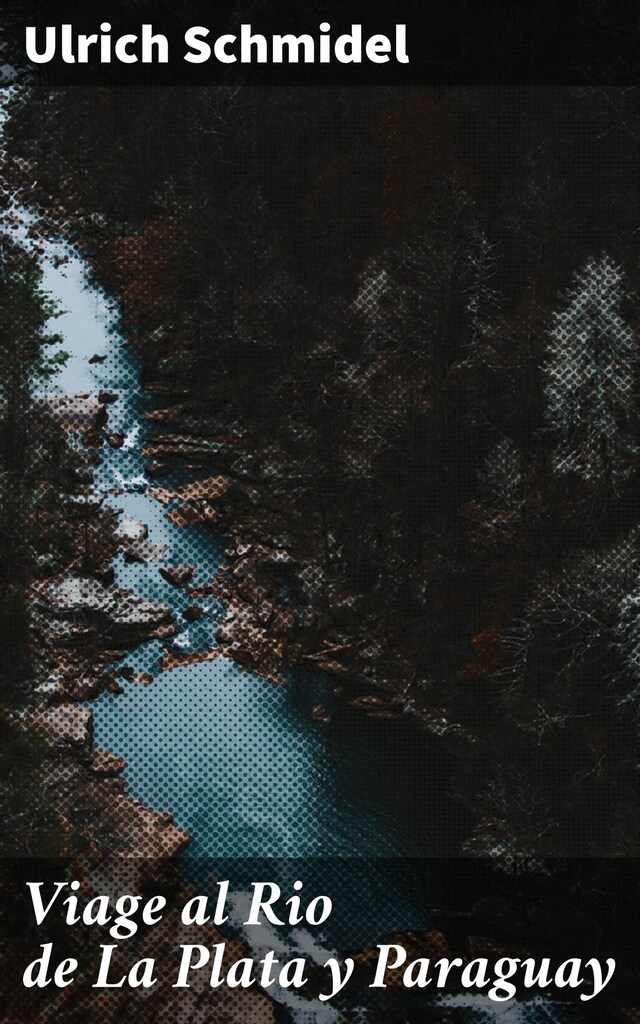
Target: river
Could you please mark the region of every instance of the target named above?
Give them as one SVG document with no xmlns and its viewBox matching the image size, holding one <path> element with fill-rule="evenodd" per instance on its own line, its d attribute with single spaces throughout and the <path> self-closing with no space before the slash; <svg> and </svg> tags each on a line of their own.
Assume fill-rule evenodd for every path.
<svg viewBox="0 0 640 1024">
<path fill-rule="evenodd" d="M 302 879 L 306 895 L 329 892 L 335 907 L 327 927 L 263 935 L 264 944 L 321 958 L 327 949 L 352 949 L 375 943 L 391 930 L 428 926 L 425 906 L 441 899 L 431 860 L 452 851 L 459 826 L 445 797 L 443 766 L 436 764 L 429 744 L 404 722 L 375 721 L 334 701 L 331 681 L 319 674 L 292 674 L 286 687 L 247 672 L 225 657 L 159 672 L 158 660 L 165 649 L 194 650 L 213 648 L 222 608 L 212 599 L 199 600 L 204 615 L 194 624 L 183 615 L 192 598 L 162 578 L 161 566 L 196 564 L 195 584 L 211 582 L 224 558 L 222 540 L 203 527 L 180 527 L 170 522 L 162 505 L 152 496 L 140 449 L 152 428 L 144 413 L 157 401 L 140 391 L 137 364 L 120 330 L 118 306 L 93 281 L 87 262 L 65 240 L 40 241 L 44 286 L 60 311 L 50 326 L 61 335 L 68 362 L 47 386 L 48 394 L 114 392 L 118 398 L 109 408 L 109 430 L 126 436 L 120 450 L 104 443 L 94 485 L 107 502 L 148 527 L 150 542 L 167 546 L 161 557 L 146 564 L 127 561 L 122 552 L 115 560 L 116 584 L 171 606 L 181 629 L 171 641 L 144 643 L 126 656 L 134 673 L 152 673 L 152 685 L 123 680 L 124 694 L 105 694 L 93 704 L 96 745 L 120 753 L 128 761 L 125 776 L 130 791 L 157 811 L 169 811 L 193 839 L 183 865 L 188 878 L 204 888 L 212 884 L 211 874 L 234 879 L 232 924 L 240 931 L 247 884 L 258 875 L 280 883 L 289 895 L 294 879 Z M 472 1007 L 477 1020 L 539 1023 L 569 1019 L 544 1002 L 508 1007 L 470 999 L 452 1002 Z M 309 1024 L 337 1020 L 336 1011 L 281 992 L 290 1019 Z M 37 220 L 34 213 L 15 206 L 5 216 L 5 224 L 23 245 L 34 246 L 29 229 Z M 314 722 L 310 711 L 315 704 L 324 704 L 333 716 L 329 723 Z M 180 481 L 178 467 L 162 486 Z M 364 1005 L 358 1019 L 367 1019 Z"/>
</svg>

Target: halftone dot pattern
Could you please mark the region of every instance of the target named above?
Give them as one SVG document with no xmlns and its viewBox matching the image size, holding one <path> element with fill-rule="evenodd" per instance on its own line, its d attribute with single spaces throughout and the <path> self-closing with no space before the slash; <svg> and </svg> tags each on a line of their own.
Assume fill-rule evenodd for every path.
<svg viewBox="0 0 640 1024">
<path fill-rule="evenodd" d="M 606 253 L 596 259 L 591 259 L 578 275 L 565 309 L 555 315 L 550 336 L 549 360 L 547 370 L 548 416 L 561 439 L 555 455 L 557 471 L 562 474 L 574 473 L 586 480 L 599 481 L 611 489 L 632 473 L 638 449 L 630 432 L 637 386 L 638 357 L 638 340 L 630 324 L 622 316 L 626 296 L 624 274 Z"/>
<path fill-rule="evenodd" d="M 237 872 L 226 962 L 276 945 L 287 953 L 359 948 L 363 972 L 373 966 L 375 939 L 410 929 L 413 955 L 459 955 L 467 962 L 487 942 L 465 926 L 434 923 L 429 857 L 457 853 L 463 830 L 451 806 L 445 768 L 435 764 L 429 743 L 447 735 L 464 751 L 478 739 L 438 705 L 434 679 L 415 680 L 412 651 L 429 647 L 417 609 L 448 575 L 464 578 L 461 553 L 468 536 L 436 551 L 444 530 L 438 494 L 423 495 L 401 476 L 408 459 L 418 476 L 438 387 L 447 391 L 456 417 L 461 393 L 505 328 L 493 311 L 493 247 L 476 216 L 463 172 L 437 194 L 447 217 L 433 215 L 433 197 L 420 196 L 420 225 L 364 262 L 354 294 L 334 299 L 326 332 L 316 332 L 317 298 L 287 268 L 277 246 L 249 233 L 268 216 L 260 190 L 231 215 L 232 229 L 254 253 L 231 318 L 212 280 L 206 302 L 239 349 L 231 368 L 261 410 L 261 380 L 279 336 L 289 340 L 299 374 L 271 384 L 268 401 L 298 417 L 294 438 L 274 430 L 258 444 L 220 398 L 191 394 L 181 386 L 181 344 L 162 344 L 178 325 L 155 323 L 175 279 L 172 260 L 186 242 L 171 210 L 173 181 L 153 198 L 166 210 L 145 233 L 124 227 L 108 251 L 120 274 L 118 303 L 100 286 L 82 249 L 82 224 L 99 255 L 104 222 L 81 206 L 53 226 L 12 184 L 3 191 L 3 271 L 6 283 L 5 419 L 3 523 L 24 574 L 7 600 L 14 658 L 27 664 L 38 685 L 13 716 L 39 744 L 28 754 L 39 785 L 29 797 L 40 833 L 25 837 L 20 854 L 69 855 L 82 878 L 81 897 L 165 886 L 175 897 L 166 920 L 127 948 L 162 963 L 157 990 L 95 994 L 86 978 L 42 1007 L 29 996 L 5 1020 L 116 1021 L 133 1012 L 136 1020 L 250 1022 L 492 1024 L 500 1014 L 489 1001 L 452 991 L 440 997 L 358 996 L 326 1015 L 314 992 L 297 1003 L 290 993 L 210 987 L 204 972 L 188 992 L 171 992 L 171 950 L 189 939 L 175 908 L 190 884 L 211 892 L 220 871 Z M 623 268 L 605 252 L 584 262 L 544 323 L 544 430 L 553 434 L 551 487 L 568 477 L 614 497 L 634 473 L 638 349 Z M 533 586 L 523 621 L 496 633 L 479 617 L 463 682 L 471 687 L 483 671 L 500 699 L 512 701 L 517 728 L 540 743 L 568 720 L 574 695 L 562 680 L 605 637 L 635 680 L 639 672 L 637 600 L 633 589 L 638 556 L 633 533 L 596 560 L 586 555 Z M 493 860 L 506 878 L 529 871 L 545 877 L 545 815 L 530 765 L 515 759 L 484 781 L 472 808 L 479 822 L 465 850 Z M 490 571 L 493 548 L 511 545 L 517 563 L 520 526 L 530 507 L 521 448 L 511 436 L 491 445 L 476 474 L 477 494 L 459 512 Z M 284 885 L 309 872 L 308 891 L 335 890 L 334 932 L 243 932 L 240 912 L 255 865 Z M 354 560 L 347 586 L 333 568 L 362 539 L 387 559 L 388 607 L 405 616 L 397 628 L 370 599 L 375 569 L 364 556 Z M 513 1024 L 569 1024 L 596 1019 L 590 1009 L 537 998 L 509 1008 Z M 391 239 L 406 214 L 390 167 L 385 229 Z M 446 329 L 458 345 L 452 384 L 441 351 L 425 341 Z M 148 332 L 165 356 L 152 380 L 135 332 Z M 341 536 L 331 517 L 332 488 L 342 492 L 346 509 Z M 444 325 L 438 298 L 453 285 L 459 300 Z M 537 643 L 554 650 L 552 677 L 536 661 Z M 375 530 L 380 521 L 405 539 L 395 550 Z M 255 513 L 265 501 L 274 504 L 269 535 Z M 584 852 L 580 827 L 568 823 L 569 849 Z M 414 568 L 424 549 L 434 548 L 427 579 Z M 631 806 L 612 833 L 628 836 L 635 811 Z M 374 486 L 378 474 L 394 482 L 392 500 Z M 315 486 L 317 508 L 305 523 L 305 496 Z M 116 953 L 115 973 L 131 966 L 126 946 Z M 603 771 L 604 755 L 569 780 Z M 246 373 L 249 340 L 262 363 Z M 386 141 L 397 145 L 400 127 L 389 121 Z M 226 271 L 235 259 L 230 245 L 218 258 Z M 358 490 L 368 491 L 366 515 L 358 512 Z M 388 444 L 388 437 L 410 439 L 410 450 Z M 367 629 L 353 641 L 348 630 L 361 621 Z M 507 940 L 499 940 L 490 953 L 508 955 Z M 468 870 L 451 860 L 449 880 Z M 635 1008 L 617 1007 L 632 1022 Z"/>
</svg>

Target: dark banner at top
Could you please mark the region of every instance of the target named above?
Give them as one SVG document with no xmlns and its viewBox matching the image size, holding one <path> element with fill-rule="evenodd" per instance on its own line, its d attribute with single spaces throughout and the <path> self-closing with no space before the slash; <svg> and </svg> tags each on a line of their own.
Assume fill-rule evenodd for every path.
<svg viewBox="0 0 640 1024">
<path fill-rule="evenodd" d="M 11 84 L 29 74 L 50 85 L 218 84 L 355 85 L 483 84 L 490 85 L 634 84 L 640 73 L 640 7 L 635 4 L 591 0 L 581 3 L 550 3 L 546 0 L 491 0 L 481 3 L 464 0 L 404 0 L 399 4 L 341 3 L 330 0 L 295 5 L 244 0 L 234 3 L 188 2 L 177 0 L 105 0 L 104 5 L 75 2 L 7 4 L 2 12 L 3 38 L 2 80 Z"/>
</svg>

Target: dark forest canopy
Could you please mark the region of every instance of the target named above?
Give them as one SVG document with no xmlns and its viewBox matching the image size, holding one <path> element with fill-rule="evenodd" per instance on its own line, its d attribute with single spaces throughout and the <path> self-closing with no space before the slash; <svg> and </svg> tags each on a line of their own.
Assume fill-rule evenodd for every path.
<svg viewBox="0 0 640 1024">
<path fill-rule="evenodd" d="M 344 645 L 344 668 L 395 688 L 426 714 L 440 714 L 475 737 L 453 784 L 482 821 L 468 848 L 481 852 L 627 853 L 638 850 L 635 749 L 640 692 L 639 361 L 640 90 L 633 88 L 328 88 L 84 89 L 36 91 L 16 105 L 11 151 L 16 169 L 45 206 L 90 253 L 104 282 L 118 293 L 149 384 L 160 382 L 189 406 L 191 430 L 223 436 L 238 448 L 225 469 L 255 496 L 252 514 L 240 503 L 233 514 L 258 539 L 284 534 L 296 561 L 286 578 L 260 584 L 287 607 L 278 627 L 286 642 L 307 654 L 332 643 Z"/>
</svg>

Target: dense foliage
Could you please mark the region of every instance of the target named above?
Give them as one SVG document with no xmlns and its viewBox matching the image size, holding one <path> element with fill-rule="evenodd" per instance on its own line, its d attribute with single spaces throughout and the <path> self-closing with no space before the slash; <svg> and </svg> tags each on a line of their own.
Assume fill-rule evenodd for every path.
<svg viewBox="0 0 640 1024">
<path fill-rule="evenodd" d="M 214 440 L 206 464 L 253 489 L 250 515 L 239 500 L 235 515 L 251 539 L 283 538 L 294 564 L 279 570 L 280 633 L 304 655 L 329 644 L 342 645 L 344 667 L 400 691 L 419 710 L 459 724 L 473 737 L 453 785 L 479 816 L 470 850 L 575 854 L 637 852 L 637 717 L 640 706 L 639 349 L 640 94 L 634 89 L 325 89 L 73 89 L 34 93 L 15 111 L 12 152 L 15 172 L 91 254 L 105 283 L 117 290 L 142 358 L 145 382 L 172 393 L 182 430 Z"/>
<path fill-rule="evenodd" d="M 61 458 L 61 439 L 55 444 L 56 431 L 32 397 L 34 383 L 46 376 L 61 354 L 51 356 L 49 347 L 59 339 L 45 328 L 54 312 L 41 289 L 41 274 L 35 255 L 30 255 L 7 234 L 0 235 L 0 671 L 2 690 L 0 709 L 0 731 L 2 738 L 0 808 L 5 826 L 0 851 L 1 856 L 55 853 L 63 847 L 58 818 L 42 794 L 44 741 L 29 730 L 19 729 L 14 715 L 33 681 L 32 644 L 29 608 L 29 587 L 38 574 L 40 553 L 53 546 L 63 553 L 62 531 L 55 529 L 52 501 L 44 501 L 53 474 L 64 479 Z"/>
</svg>

